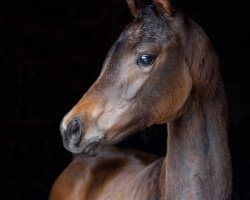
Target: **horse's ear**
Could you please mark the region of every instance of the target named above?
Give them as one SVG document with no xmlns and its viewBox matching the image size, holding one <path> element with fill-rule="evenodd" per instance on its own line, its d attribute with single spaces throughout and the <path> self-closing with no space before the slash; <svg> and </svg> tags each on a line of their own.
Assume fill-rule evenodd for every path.
<svg viewBox="0 0 250 200">
<path fill-rule="evenodd" d="M 157 7 L 157 9 L 163 12 L 163 13 L 169 15 L 167 16 L 172 16 L 173 10 L 171 5 L 169 1 L 170 0 L 126 0 L 131 12 L 135 18 L 139 10 L 143 8 L 148 5 L 153 4 Z"/>
<path fill-rule="evenodd" d="M 168 1 L 170 0 L 153 0 L 154 3 L 158 10 L 164 11 L 163 12 L 163 14 L 165 14 L 170 17 L 173 15 L 173 8 L 170 2 Z"/>
<path fill-rule="evenodd" d="M 136 17 L 136 16 L 138 12 L 138 10 L 139 10 L 146 7 L 146 6 L 151 5 L 153 4 L 153 0 L 126 0 L 129 8 L 130 8 L 130 10 L 133 16 Z"/>
<path fill-rule="evenodd" d="M 135 0 L 126 0 L 131 13 L 134 17 L 136 17 L 138 10 L 137 6 L 136 5 Z"/>
</svg>

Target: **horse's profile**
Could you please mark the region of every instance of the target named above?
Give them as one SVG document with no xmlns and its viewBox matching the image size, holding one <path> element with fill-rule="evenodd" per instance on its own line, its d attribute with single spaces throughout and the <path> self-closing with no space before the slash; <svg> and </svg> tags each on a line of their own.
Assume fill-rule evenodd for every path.
<svg viewBox="0 0 250 200">
<path fill-rule="evenodd" d="M 218 58 L 207 36 L 199 26 L 181 13 L 174 11 L 168 0 L 126 0 L 134 18 L 133 22 L 127 26 L 109 52 L 105 61 L 100 75 L 97 80 L 77 104 L 64 118 L 61 125 L 61 132 L 65 148 L 74 154 L 78 154 L 59 177 L 53 187 L 50 196 L 50 200 L 64 199 L 83 200 L 178 200 L 186 199 L 193 200 L 217 200 L 230 199 L 231 191 L 231 165 L 226 128 L 227 109 L 223 86 L 219 70 Z M 107 147 L 138 131 L 154 124 L 163 124 L 166 123 L 168 128 L 167 153 L 164 158 L 157 158 L 151 154 L 122 149 L 111 150 Z"/>
</svg>

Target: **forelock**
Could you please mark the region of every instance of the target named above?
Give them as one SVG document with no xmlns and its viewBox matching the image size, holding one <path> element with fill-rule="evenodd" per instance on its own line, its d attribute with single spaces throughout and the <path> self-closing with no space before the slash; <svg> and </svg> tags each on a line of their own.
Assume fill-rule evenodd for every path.
<svg viewBox="0 0 250 200">
<path fill-rule="evenodd" d="M 149 5 L 139 11 L 138 15 L 135 19 L 124 31 L 121 35 L 119 39 L 117 44 L 122 44 L 120 45 L 116 45 L 116 49 L 119 49 L 118 46 L 124 46 L 124 45 L 131 48 L 141 42 L 160 42 L 164 41 L 169 37 L 170 33 L 170 29 L 166 19 L 158 14 L 155 6 L 151 5 Z"/>
<path fill-rule="evenodd" d="M 140 23 L 140 34 L 142 38 L 148 41 L 161 41 L 163 40 L 170 35 L 170 29 L 168 25 L 167 20 L 162 16 L 158 12 L 155 6 L 154 5 L 150 5 L 140 10 L 139 11 L 137 18 L 135 20 L 139 25 Z"/>
</svg>

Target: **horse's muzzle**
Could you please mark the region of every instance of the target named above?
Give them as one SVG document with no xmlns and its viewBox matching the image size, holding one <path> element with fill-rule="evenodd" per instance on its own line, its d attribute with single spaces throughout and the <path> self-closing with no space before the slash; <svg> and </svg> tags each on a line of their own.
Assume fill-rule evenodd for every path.
<svg viewBox="0 0 250 200">
<path fill-rule="evenodd" d="M 62 137 L 64 147 L 69 151 L 76 154 L 81 153 L 85 154 L 87 156 L 94 156 L 95 152 L 96 149 L 104 138 L 103 136 L 94 137 L 90 139 L 86 140 L 84 138 L 84 126 L 81 120 L 77 117 L 76 117 L 72 119 L 72 121 L 67 125 L 66 129 L 63 129 L 62 124 L 61 125 L 60 129 Z"/>
</svg>

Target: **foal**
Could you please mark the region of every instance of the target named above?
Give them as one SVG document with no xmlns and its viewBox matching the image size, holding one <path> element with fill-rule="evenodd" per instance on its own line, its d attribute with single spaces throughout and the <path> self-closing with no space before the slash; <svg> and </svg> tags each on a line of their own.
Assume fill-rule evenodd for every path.
<svg viewBox="0 0 250 200">
<path fill-rule="evenodd" d="M 53 187 L 51 193 L 50 200 L 62 199 L 87 200 L 150 200 L 154 199 L 169 200 L 180 200 L 184 199 L 195 200 L 219 200 L 230 199 L 231 189 L 231 165 L 227 139 L 226 124 L 227 110 L 223 86 L 219 70 L 218 59 L 210 42 L 203 30 L 195 23 L 181 14 L 173 10 L 168 0 L 156 0 L 150 1 L 146 4 L 141 1 L 127 0 L 128 5 L 135 19 L 131 24 L 127 26 L 109 52 L 100 75 L 98 79 L 78 103 L 64 118 L 61 125 L 61 132 L 65 148 L 78 155 L 59 177 Z M 151 155 L 130 150 L 111 150 L 101 147 L 118 142 L 128 135 L 152 125 L 166 123 L 168 128 L 167 153 L 166 157 L 158 159 Z M 85 158 L 89 155 L 96 157 Z"/>
</svg>

